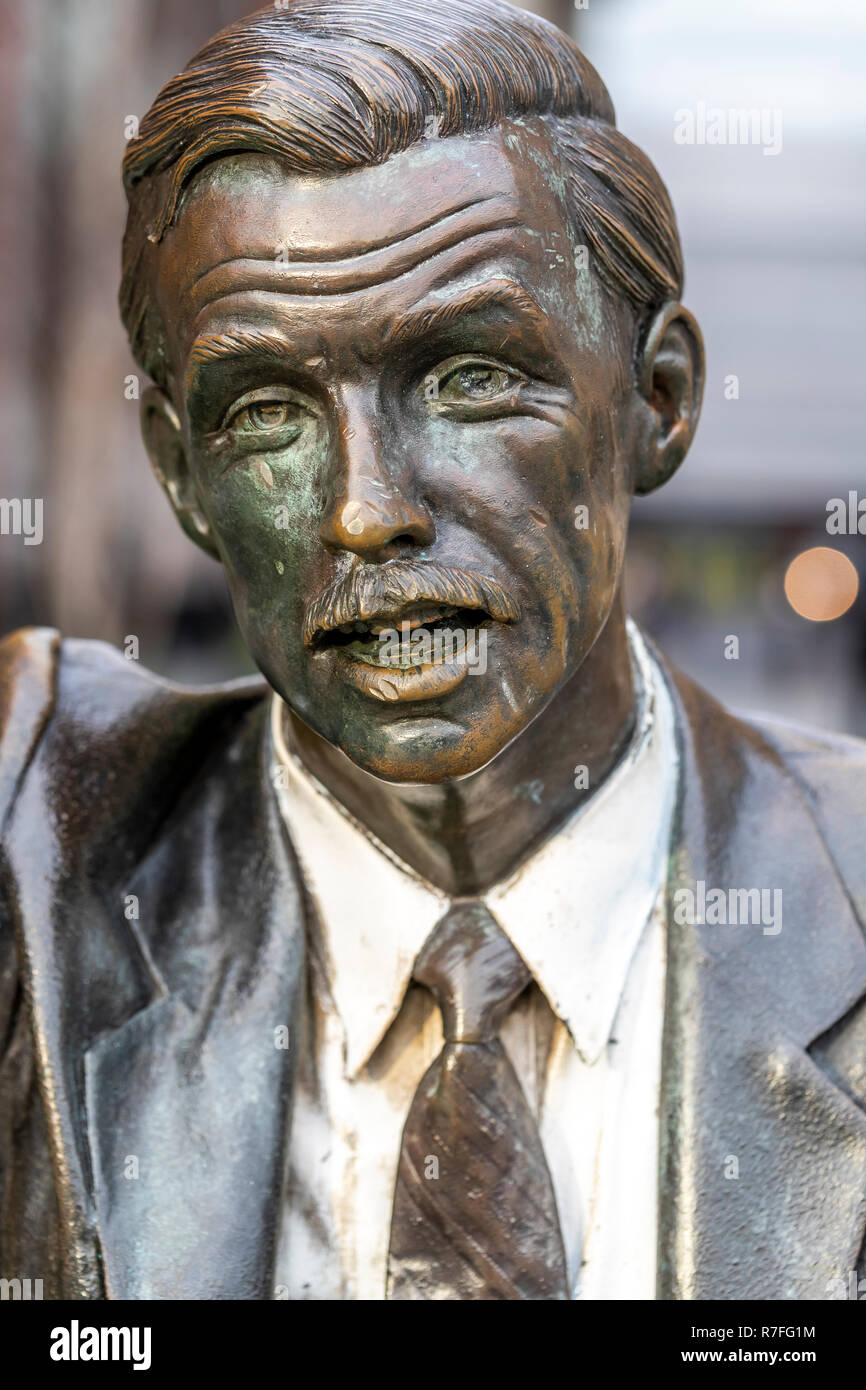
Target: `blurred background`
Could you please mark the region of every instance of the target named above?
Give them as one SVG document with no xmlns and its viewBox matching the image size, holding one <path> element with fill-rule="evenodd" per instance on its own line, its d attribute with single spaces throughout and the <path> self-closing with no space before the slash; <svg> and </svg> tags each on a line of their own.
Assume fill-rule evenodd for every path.
<svg viewBox="0 0 866 1390">
<path fill-rule="evenodd" d="M 723 6 L 684 0 L 543 0 L 527 5 L 573 33 L 609 87 L 621 129 L 647 151 L 669 187 L 678 215 L 687 264 L 686 302 L 702 324 L 709 356 L 703 420 L 689 459 L 671 485 L 634 505 L 628 577 L 630 609 L 678 665 L 729 704 L 866 735 L 866 465 L 864 461 L 864 360 L 866 161 L 866 6 L 856 0 L 727 0 Z M 0 231 L 3 322 L 0 338 L 0 499 L 43 498 L 43 543 L 27 545 L 22 534 L 0 534 L 0 632 L 28 623 L 120 644 L 135 633 L 144 665 L 178 680 L 223 680 L 252 669 L 235 629 L 220 568 L 184 539 L 149 471 L 126 381 L 135 371 L 118 317 L 116 299 L 125 208 L 119 175 L 128 118 L 143 115 L 157 90 L 213 32 L 256 6 L 249 0 L 2 0 L 0 40 Z M 718 112 L 763 111 L 749 143 L 719 142 Z M 0 512 L 2 531 L 13 531 L 8 509 Z"/>
</svg>

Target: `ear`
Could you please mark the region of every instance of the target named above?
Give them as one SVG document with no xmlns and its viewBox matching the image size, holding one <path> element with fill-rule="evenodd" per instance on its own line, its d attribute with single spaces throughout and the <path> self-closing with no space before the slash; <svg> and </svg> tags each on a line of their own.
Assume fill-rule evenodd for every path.
<svg viewBox="0 0 866 1390">
<path fill-rule="evenodd" d="M 166 494 L 177 518 L 186 535 L 215 559 L 220 559 L 209 524 L 202 511 L 189 466 L 181 425 L 173 405 L 164 392 L 155 386 L 150 386 L 142 393 L 140 414 L 143 440 L 156 477 Z"/>
<path fill-rule="evenodd" d="M 634 489 L 637 494 L 649 493 L 669 479 L 686 456 L 698 424 L 704 385 L 705 359 L 702 335 L 694 316 L 679 303 L 668 302 L 658 311 L 649 328 L 639 362 L 637 388 L 646 408 L 636 458 Z"/>
</svg>

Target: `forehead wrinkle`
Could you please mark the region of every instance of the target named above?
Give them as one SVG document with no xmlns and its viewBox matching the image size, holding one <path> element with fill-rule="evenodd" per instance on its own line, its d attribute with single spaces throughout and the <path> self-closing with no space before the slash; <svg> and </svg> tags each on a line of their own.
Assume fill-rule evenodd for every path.
<svg viewBox="0 0 866 1390">
<path fill-rule="evenodd" d="M 456 247 L 496 240 L 503 233 L 524 225 L 517 211 L 510 211 L 499 216 L 452 226 L 447 235 L 432 239 L 427 232 L 400 242 L 395 249 L 366 252 L 349 259 L 326 262 L 278 262 L 272 258 L 243 257 L 225 261 L 207 271 L 185 294 L 206 303 L 245 290 L 260 290 L 294 294 L 334 295 L 351 293 L 397 279 Z M 209 296 L 211 280 L 216 282 Z"/>
<path fill-rule="evenodd" d="M 331 251 L 324 254 L 314 249 L 293 248 L 297 263 L 303 264 L 338 265 L 347 261 L 403 244 L 425 232 L 432 231 L 462 214 L 490 202 L 503 202 L 496 194 L 483 197 L 468 200 L 445 213 L 428 219 L 404 232 L 372 242 L 361 248 L 358 243 L 349 243 L 342 255 L 334 257 Z M 227 265 L 253 258 L 230 257 L 206 269 L 192 283 L 189 288 L 193 289 L 210 273 Z"/>
<path fill-rule="evenodd" d="M 550 329 L 550 318 L 520 281 L 506 274 L 488 275 L 467 290 L 452 289 L 454 283 L 485 264 L 491 264 L 505 252 L 510 258 L 515 252 L 513 227 L 498 230 L 492 242 L 485 236 L 472 236 L 407 270 L 401 269 L 391 282 L 355 287 L 342 295 L 348 314 L 368 324 L 377 319 L 381 326 L 377 335 L 380 346 L 393 347 L 392 335 L 398 329 L 397 342 L 424 329 L 424 323 L 407 322 L 416 312 L 428 315 L 430 327 L 441 327 L 440 313 L 445 320 L 498 303 L 521 310 L 536 328 Z M 272 361 L 298 357 L 298 327 L 275 323 L 226 326 L 208 330 L 208 321 L 228 315 L 233 319 L 245 317 L 253 307 L 258 318 L 263 307 L 272 315 L 290 315 L 293 308 L 304 315 L 303 337 L 315 329 L 307 316 L 315 313 L 317 297 L 325 308 L 334 308 L 327 302 L 341 296 L 312 290 L 304 294 L 286 293 L 280 285 L 269 290 L 234 285 L 201 306 L 193 321 L 200 326 L 186 355 L 187 385 L 198 369 L 214 361 L 254 357 Z M 402 313 L 372 307 L 360 313 L 350 306 L 356 296 L 384 291 L 421 272 L 426 280 L 423 292 L 412 297 L 409 307 Z M 432 299 L 452 291 L 452 300 Z M 317 352 L 327 355 L 320 339 Z"/>
<path fill-rule="evenodd" d="M 425 272 L 429 278 L 424 293 L 429 295 L 446 289 L 459 277 L 503 254 L 514 255 L 512 228 L 505 235 L 500 231 L 492 238 L 474 236 L 454 247 L 450 247 L 417 266 L 399 272 L 392 280 L 370 285 L 356 286 L 340 295 L 335 291 L 332 295 L 312 290 L 302 294 L 286 292 L 281 285 L 267 289 L 233 285 L 200 306 L 190 326 L 193 333 L 197 323 L 205 330 L 197 332 L 189 352 L 200 342 L 207 348 L 214 347 L 213 357 L 230 355 L 219 350 L 229 334 L 241 330 L 229 329 L 209 334 L 206 325 L 219 310 L 242 318 L 252 305 L 259 313 L 264 306 L 271 313 L 289 314 L 294 306 L 306 315 L 314 311 L 317 297 L 323 302 L 323 307 L 333 307 L 326 301 L 344 299 L 347 313 L 356 313 L 351 303 L 357 296 L 390 288 L 409 276 Z M 261 355 L 282 355 L 286 348 L 294 350 L 286 329 L 276 325 L 270 337 L 270 350 L 263 342 Z M 389 331 L 394 311 L 382 319 L 382 333 Z M 359 316 L 366 322 L 370 314 L 365 312 Z M 284 340 L 277 342 L 275 335 L 283 334 Z M 266 335 L 270 331 L 266 328 L 258 330 Z M 423 294 L 416 302 L 423 303 Z"/>
<path fill-rule="evenodd" d="M 458 317 L 490 307 L 516 308 L 522 311 L 540 327 L 547 323 L 547 316 L 532 295 L 515 281 L 504 277 L 488 279 L 460 291 L 446 301 L 421 301 L 393 319 L 383 332 L 383 347 L 401 346 L 409 339 L 449 325 Z M 200 334 L 193 342 L 188 359 L 190 369 L 211 361 L 251 356 L 280 360 L 295 353 L 295 339 L 278 325 L 261 328 L 240 327 L 227 331 Z"/>
</svg>

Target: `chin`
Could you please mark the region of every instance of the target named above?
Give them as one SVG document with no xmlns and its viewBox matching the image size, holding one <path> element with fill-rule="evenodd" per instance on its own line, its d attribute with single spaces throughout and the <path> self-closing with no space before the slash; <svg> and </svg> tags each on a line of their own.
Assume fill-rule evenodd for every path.
<svg viewBox="0 0 866 1390">
<path fill-rule="evenodd" d="M 381 780 L 394 784 L 441 785 L 469 777 L 494 760 L 521 730 L 503 731 L 503 737 L 491 739 L 489 728 L 478 729 L 442 716 L 433 714 L 404 717 L 384 730 L 380 727 L 366 742 L 356 744 L 340 742 L 341 750 L 360 768 Z"/>
<path fill-rule="evenodd" d="M 488 756 L 479 756 L 475 750 L 459 743 L 455 746 L 441 745 L 432 749 L 426 740 L 419 740 L 418 746 L 402 744 L 396 747 L 373 750 L 369 748 L 355 749 L 344 747 L 343 750 L 357 766 L 381 780 L 394 784 L 441 785 L 470 775 L 490 760 Z"/>
</svg>

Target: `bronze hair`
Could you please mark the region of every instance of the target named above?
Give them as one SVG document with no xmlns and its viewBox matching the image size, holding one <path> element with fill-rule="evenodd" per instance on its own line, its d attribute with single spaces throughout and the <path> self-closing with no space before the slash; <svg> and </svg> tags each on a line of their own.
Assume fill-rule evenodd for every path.
<svg viewBox="0 0 866 1390">
<path fill-rule="evenodd" d="M 284 6 L 270 6 L 219 32 L 160 92 L 127 149 L 122 170 L 129 208 L 123 251 L 120 309 L 136 360 L 162 386 L 166 378 L 163 338 L 150 293 L 150 255 L 179 212 L 185 187 L 205 163 L 240 151 L 275 155 L 294 172 L 336 172 L 380 163 L 434 132 L 441 137 L 486 130 L 509 118 L 541 117 L 566 165 L 568 208 L 606 289 L 627 299 L 640 327 L 660 303 L 681 296 L 682 256 L 674 213 L 666 189 L 650 160 L 616 129 L 613 106 L 602 80 L 574 43 L 554 26 L 501 0 L 436 0 L 291 0 Z"/>
</svg>

